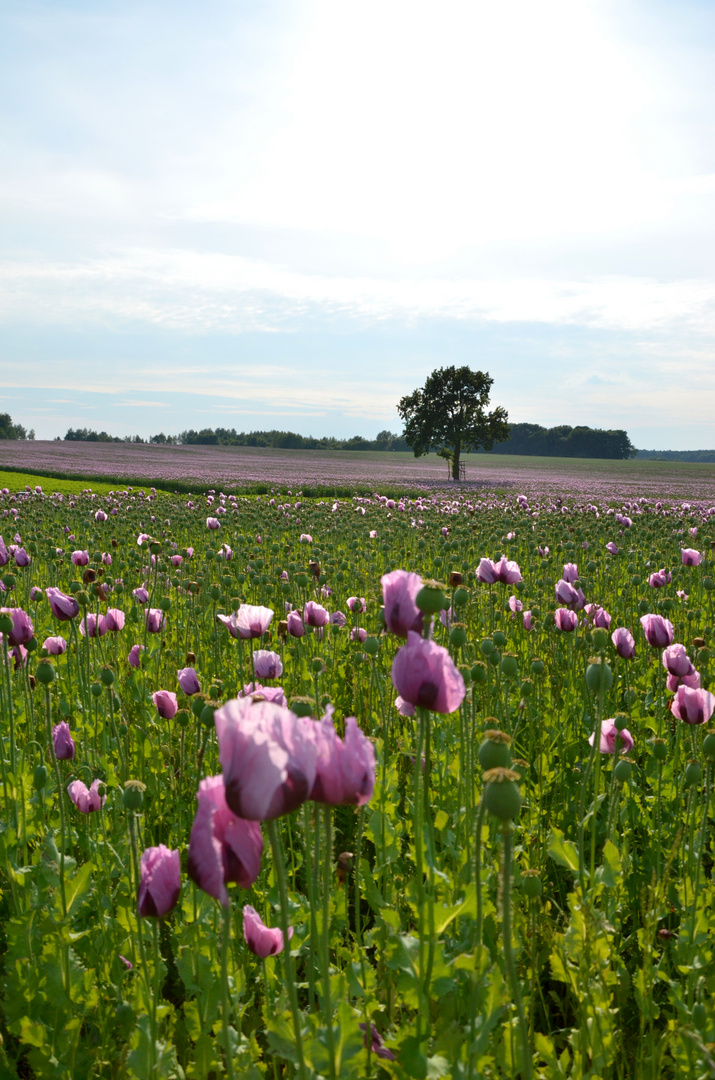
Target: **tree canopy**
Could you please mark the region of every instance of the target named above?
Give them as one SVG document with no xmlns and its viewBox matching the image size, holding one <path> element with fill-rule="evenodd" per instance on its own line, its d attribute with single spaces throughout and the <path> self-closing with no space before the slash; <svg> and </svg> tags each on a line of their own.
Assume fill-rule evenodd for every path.
<svg viewBox="0 0 715 1080">
<path fill-rule="evenodd" d="M 460 454 L 479 449 L 491 450 L 495 443 L 505 439 L 509 436 L 508 414 L 500 405 L 490 412 L 486 412 L 493 380 L 487 373 L 472 370 L 469 366 L 451 366 L 434 370 L 427 378 L 423 387 L 402 398 L 396 408 L 404 423 L 404 437 L 416 457 L 426 454 L 431 450 L 439 451 L 450 460 L 452 479 L 459 479 Z"/>
</svg>

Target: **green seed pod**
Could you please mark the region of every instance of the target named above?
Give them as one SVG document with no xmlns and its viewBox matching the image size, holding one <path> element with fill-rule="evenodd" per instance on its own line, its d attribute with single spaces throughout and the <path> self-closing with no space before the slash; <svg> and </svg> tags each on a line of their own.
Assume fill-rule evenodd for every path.
<svg viewBox="0 0 715 1080">
<path fill-rule="evenodd" d="M 101 696 L 103 689 L 101 682 L 95 682 L 91 684 L 90 690 L 93 697 L 98 698 Z"/>
<path fill-rule="evenodd" d="M 309 579 L 307 574 L 300 572 L 302 573 L 296 574 L 295 579 L 296 583 L 300 588 L 304 589 L 308 586 Z"/>
<path fill-rule="evenodd" d="M 705 736 L 703 743 L 703 753 L 711 760 L 715 760 L 715 733 L 711 732 Z"/>
<path fill-rule="evenodd" d="M 586 683 L 589 690 L 593 693 L 607 693 L 611 688 L 613 681 L 613 676 L 609 665 L 600 658 L 592 658 L 586 670 Z"/>
<path fill-rule="evenodd" d="M 36 678 L 43 686 L 48 686 L 56 679 L 56 672 L 52 664 L 49 661 L 45 660 L 39 663 L 36 670 Z"/>
<path fill-rule="evenodd" d="M 172 605 L 172 601 L 171 597 L 167 596 L 162 598 L 159 602 L 159 606 L 162 611 L 166 612 L 170 611 Z"/>
<path fill-rule="evenodd" d="M 649 608 L 650 606 L 647 600 L 644 599 L 640 601 L 638 606 L 638 610 L 641 615 L 649 613 Z"/>
<path fill-rule="evenodd" d="M 521 886 L 522 893 L 529 899 L 535 899 L 541 896 L 543 889 L 541 880 L 538 871 L 534 869 L 530 869 L 523 872 Z"/>
<path fill-rule="evenodd" d="M 509 735 L 497 729 L 488 729 L 485 733 L 485 737 L 478 750 L 478 758 L 481 766 L 486 771 L 496 768 L 509 768 L 511 761 L 511 754 L 510 749 L 512 740 Z M 491 720 L 497 722 L 495 718 L 488 718 L 487 723 Z"/>
<path fill-rule="evenodd" d="M 496 648 L 502 649 L 506 645 L 507 641 L 506 634 L 502 631 L 496 630 L 493 635 L 493 641 Z"/>
<path fill-rule="evenodd" d="M 702 776 L 702 768 L 699 762 L 695 761 L 690 761 L 687 765 L 684 774 L 686 785 L 692 787 L 696 786 L 700 783 Z"/>
<path fill-rule="evenodd" d="M 322 674 L 326 669 L 326 665 L 324 659 L 321 657 L 317 656 L 312 658 L 310 666 L 311 666 L 311 671 L 316 675 Z"/>
<path fill-rule="evenodd" d="M 516 678 L 518 674 L 518 661 L 516 655 L 509 653 L 504 653 L 501 659 L 500 668 L 503 675 L 507 678 Z"/>
<path fill-rule="evenodd" d="M 221 595 L 221 591 L 219 586 L 214 584 L 209 588 L 209 594 L 212 600 L 217 601 L 219 600 Z"/>
<path fill-rule="evenodd" d="M 312 699 L 304 696 L 297 696 L 290 700 L 289 707 L 294 714 L 299 717 L 312 717 L 315 713 L 315 704 Z"/>
<path fill-rule="evenodd" d="M 114 673 L 110 667 L 104 667 L 100 673 L 100 680 L 104 686 L 109 687 L 113 684 L 115 678 Z"/>
<path fill-rule="evenodd" d="M 457 623 L 452 626 L 449 636 L 449 643 L 452 648 L 463 648 L 467 642 L 467 636 L 466 627 L 462 624 Z"/>
<path fill-rule="evenodd" d="M 418 609 L 426 614 L 438 614 L 441 610 L 446 609 L 448 605 L 442 589 L 438 583 L 434 581 L 425 581 L 422 587 L 418 592 L 415 598 L 415 603 Z"/>
<path fill-rule="evenodd" d="M 520 696 L 523 698 L 527 698 L 531 696 L 533 692 L 533 683 L 531 679 L 527 678 L 521 682 L 520 689 Z"/>
<path fill-rule="evenodd" d="M 461 587 L 454 589 L 452 601 L 453 603 L 453 607 L 461 607 L 468 601 L 469 595 L 468 591 Z"/>
<path fill-rule="evenodd" d="M 505 822 L 514 820 L 518 814 L 522 801 L 522 797 L 517 782 L 518 774 L 506 768 L 496 768 L 485 772 L 484 779 L 486 784 L 482 797 L 486 810 L 499 820 Z"/>
<path fill-rule="evenodd" d="M 380 647 L 378 639 L 373 636 L 368 636 L 363 643 L 363 650 L 369 655 L 376 656 Z"/>
<path fill-rule="evenodd" d="M 122 797 L 122 802 L 125 809 L 129 811 L 135 811 L 140 809 L 143 804 L 146 787 L 141 781 L 135 780 L 128 780 L 125 784 Z"/>
<path fill-rule="evenodd" d="M 17 583 L 17 579 L 15 575 L 11 573 L 8 573 L 3 576 L 2 580 L 7 589 L 13 589 Z"/>
<path fill-rule="evenodd" d="M 480 650 L 483 655 L 488 657 L 494 650 L 494 641 L 490 638 L 486 638 L 481 641 L 480 646 Z"/>
<path fill-rule="evenodd" d="M 496 648 L 488 655 L 488 662 L 493 666 L 499 666 L 501 659 L 501 654 Z"/>
<path fill-rule="evenodd" d="M 187 727 L 190 721 L 190 715 L 189 710 L 183 709 L 178 711 L 175 717 L 175 721 L 179 727 L 183 728 Z"/>
<path fill-rule="evenodd" d="M 715 587 L 715 582 L 711 576 L 705 576 L 702 581 L 703 588 L 707 591 L 712 591 Z"/>
<path fill-rule="evenodd" d="M 14 625 L 11 617 L 3 613 L 0 617 L 0 631 L 6 639 L 12 632 Z"/>
<path fill-rule="evenodd" d="M 33 786 L 35 790 L 40 791 L 46 786 L 48 774 L 47 769 L 44 765 L 40 764 L 35 767 L 33 775 Z"/>
<path fill-rule="evenodd" d="M 530 669 L 532 674 L 538 676 L 543 675 L 545 669 L 545 665 L 543 660 L 539 658 L 535 658 L 531 660 Z"/>
<path fill-rule="evenodd" d="M 196 695 L 191 702 L 191 710 L 194 716 L 199 719 L 206 703 L 206 698 L 202 695 Z"/>
<path fill-rule="evenodd" d="M 623 783 L 630 781 L 632 773 L 632 763 L 624 759 L 617 762 L 613 770 L 613 776 L 616 781 Z"/>
<path fill-rule="evenodd" d="M 662 762 L 666 760 L 668 753 L 668 748 L 665 740 L 659 737 L 655 737 L 650 740 L 653 756 L 657 761 Z"/>
<path fill-rule="evenodd" d="M 472 681 L 472 675 L 471 668 L 467 666 L 460 666 L 459 670 L 464 682 L 465 687 L 469 687 Z"/>
<path fill-rule="evenodd" d="M 210 729 L 214 724 L 214 714 L 216 710 L 216 706 L 215 703 L 206 703 L 203 708 L 200 715 L 200 720 L 201 724 Z"/>
<path fill-rule="evenodd" d="M 471 674 L 472 680 L 475 685 L 482 685 L 487 683 L 488 679 L 487 666 L 482 662 L 476 662 L 471 669 Z"/>
<path fill-rule="evenodd" d="M 593 630 L 591 634 L 591 640 L 594 647 L 599 650 L 602 650 L 606 648 L 608 643 L 608 633 L 604 628 L 598 627 Z"/>
</svg>

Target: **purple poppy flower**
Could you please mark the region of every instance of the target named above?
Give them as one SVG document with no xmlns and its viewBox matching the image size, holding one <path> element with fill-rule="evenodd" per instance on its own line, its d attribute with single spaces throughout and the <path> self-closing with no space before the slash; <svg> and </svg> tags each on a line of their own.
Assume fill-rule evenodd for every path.
<svg viewBox="0 0 715 1080">
<path fill-rule="evenodd" d="M 172 910 L 178 900 L 181 888 L 180 855 L 179 850 L 172 850 L 161 844 L 156 847 L 151 847 L 144 850 L 141 857 L 141 876 L 137 899 L 139 915 L 143 917 L 162 917 Z"/>
<path fill-rule="evenodd" d="M 703 557 L 701 553 L 693 549 L 686 548 L 681 550 L 681 559 L 684 566 L 698 566 L 701 562 Z"/>
<path fill-rule="evenodd" d="M 123 630 L 125 623 L 125 614 L 121 609 L 109 608 L 106 613 L 105 618 L 105 629 L 109 632 L 117 632 Z"/>
<path fill-rule="evenodd" d="M 90 561 L 88 551 L 84 550 L 75 550 L 71 556 L 71 562 L 76 566 L 87 566 Z"/>
<path fill-rule="evenodd" d="M 299 612 L 295 611 L 290 611 L 287 615 L 287 625 L 288 633 L 293 637 L 302 638 L 305 633 L 305 628 Z"/>
<path fill-rule="evenodd" d="M 239 697 L 251 697 L 255 700 L 265 700 L 287 708 L 287 699 L 283 688 L 279 686 L 267 687 L 255 681 L 244 685 L 242 691 L 239 692 Z"/>
<path fill-rule="evenodd" d="M 416 706 L 424 707 L 446 715 L 453 712 L 460 706 L 466 692 L 463 679 L 446 649 L 438 645 L 434 641 L 422 638 L 413 631 L 409 631 L 406 644 L 398 650 L 392 665 L 392 681 L 399 695 L 405 700 Z"/>
<path fill-rule="evenodd" d="M 158 713 L 163 719 L 172 719 L 178 710 L 178 704 L 176 694 L 172 692 L 164 690 L 160 690 L 153 693 L 152 698 Z"/>
<path fill-rule="evenodd" d="M 234 813 L 250 820 L 270 820 L 293 810 L 307 799 L 315 780 L 317 751 L 310 720 L 298 717 L 288 710 L 267 701 L 245 697 L 229 701 L 215 712 L 214 718 L 219 744 L 219 757 L 223 772 L 227 803 Z"/>
<path fill-rule="evenodd" d="M 81 621 L 79 627 L 80 633 L 91 638 L 104 636 L 107 631 L 105 616 L 88 613 Z"/>
<path fill-rule="evenodd" d="M 682 684 L 677 690 L 675 696 L 670 704 L 671 713 L 679 719 L 691 725 L 699 725 L 707 722 L 711 717 L 715 708 L 715 696 L 707 690 L 692 688 Z"/>
<path fill-rule="evenodd" d="M 641 617 L 640 620 L 648 644 L 653 647 L 662 649 L 673 643 L 674 629 L 671 622 L 659 615 L 650 613 Z"/>
<path fill-rule="evenodd" d="M 66 640 L 60 636 L 52 636 L 45 639 L 42 648 L 50 655 L 60 655 L 65 653 L 67 646 Z"/>
<path fill-rule="evenodd" d="M 409 631 L 423 632 L 423 613 L 416 607 L 415 599 L 423 585 L 421 575 L 402 570 L 396 570 L 382 576 L 381 581 L 383 596 L 385 623 L 388 630 L 399 637 L 406 638 Z"/>
<path fill-rule="evenodd" d="M 329 705 L 326 714 L 319 723 L 315 724 L 315 734 L 317 749 L 317 760 L 316 777 L 309 798 L 313 801 L 330 805 L 353 805 L 362 806 L 369 802 L 373 792 L 375 777 L 375 756 L 374 747 L 359 727 L 354 717 L 348 717 L 345 722 L 345 737 L 342 741 L 335 731 L 332 719 L 333 708 Z"/>
<path fill-rule="evenodd" d="M 283 672 L 283 665 L 280 657 L 278 653 L 268 650 L 256 650 L 253 654 L 253 663 L 255 676 L 260 679 L 267 679 L 272 680 L 280 677 Z"/>
<path fill-rule="evenodd" d="M 12 619 L 13 627 L 8 636 L 8 644 L 12 646 L 25 645 L 33 636 L 34 630 L 33 623 L 29 615 L 22 608 L 13 608 L 1 607 L 0 613 L 8 616 Z"/>
<path fill-rule="evenodd" d="M 162 609 L 150 608 L 145 611 L 145 621 L 147 629 L 149 633 L 160 633 L 164 629 L 166 622 L 166 618 Z"/>
<path fill-rule="evenodd" d="M 225 906 L 229 905 L 226 883 L 233 882 L 248 890 L 259 876 L 263 846 L 263 840 L 259 823 L 237 817 L 227 805 L 223 777 L 212 776 L 202 779 L 197 794 L 198 806 L 191 832 L 187 867 L 189 875 L 201 889 L 220 901 Z"/>
<path fill-rule="evenodd" d="M 177 671 L 177 678 L 182 692 L 189 696 L 200 693 L 201 689 L 200 683 L 196 672 L 193 667 L 186 667 Z"/>
<path fill-rule="evenodd" d="M 92 783 L 89 790 L 81 780 L 72 781 L 68 786 L 67 790 L 70 797 L 80 811 L 86 814 L 100 810 L 106 801 L 106 795 L 100 797 L 99 790 L 100 781 L 97 777 Z"/>
<path fill-rule="evenodd" d="M 254 908 L 250 905 L 245 905 L 243 909 L 243 925 L 244 937 L 249 949 L 261 959 L 280 953 L 284 948 L 283 932 L 278 928 L 269 929 L 264 923 Z M 293 935 L 293 927 L 288 927 L 288 933 L 289 941 Z"/>
<path fill-rule="evenodd" d="M 613 719 L 602 720 L 599 749 L 601 753 L 615 755 L 618 741 L 618 753 L 628 753 L 634 746 L 634 741 L 630 733 L 627 729 L 618 730 Z M 592 733 L 588 741 L 593 747 L 594 741 L 594 733 Z"/>
<path fill-rule="evenodd" d="M 316 602 L 311 600 L 304 605 L 303 616 L 304 625 L 316 628 L 325 627 L 329 622 L 329 613 L 324 607 Z"/>
<path fill-rule="evenodd" d="M 627 628 L 621 627 L 617 627 L 611 635 L 611 640 L 619 656 L 624 659 L 633 659 L 635 655 L 635 642 L 632 634 Z"/>
<path fill-rule="evenodd" d="M 133 590 L 132 595 L 137 602 L 141 604 L 146 604 L 149 598 L 149 593 L 146 587 L 142 586 Z"/>
<path fill-rule="evenodd" d="M 141 652 L 147 648 L 144 645 L 136 644 L 130 649 L 128 656 L 128 661 L 131 666 L 136 669 L 140 669 L 141 659 Z"/>
<path fill-rule="evenodd" d="M 567 608 L 557 608 L 554 614 L 555 624 L 562 632 L 571 632 L 575 630 L 578 622 L 578 617 L 575 612 Z"/>
<path fill-rule="evenodd" d="M 59 760 L 70 760 L 74 758 L 75 754 L 75 745 L 70 733 L 69 725 L 64 721 L 61 722 L 54 726 L 52 732 L 53 746 L 55 757 Z"/>
<path fill-rule="evenodd" d="M 55 617 L 62 621 L 67 621 L 77 616 L 79 612 L 79 604 L 74 597 L 63 594 L 58 588 L 54 587 L 45 588 L 45 593 L 48 599 L 52 613 Z"/>
</svg>

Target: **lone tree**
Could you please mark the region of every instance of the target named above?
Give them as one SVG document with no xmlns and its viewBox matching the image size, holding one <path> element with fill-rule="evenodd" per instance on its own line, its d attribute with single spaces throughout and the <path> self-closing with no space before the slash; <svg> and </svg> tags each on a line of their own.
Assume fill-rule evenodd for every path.
<svg viewBox="0 0 715 1080">
<path fill-rule="evenodd" d="M 417 458 L 434 449 L 450 461 L 452 479 L 459 480 L 460 454 L 479 449 L 491 450 L 494 444 L 509 438 L 509 428 L 507 412 L 501 405 L 489 413 L 485 412 L 493 379 L 486 373 L 474 371 L 467 366 L 457 368 L 452 366 L 435 370 L 429 375 L 423 387 L 402 398 L 396 408 L 405 425 L 404 437 Z"/>
</svg>

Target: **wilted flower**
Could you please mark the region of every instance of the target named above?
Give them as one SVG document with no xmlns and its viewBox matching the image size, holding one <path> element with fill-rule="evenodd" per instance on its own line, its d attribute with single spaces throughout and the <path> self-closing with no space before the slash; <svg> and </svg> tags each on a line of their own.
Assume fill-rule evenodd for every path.
<svg viewBox="0 0 715 1080">
<path fill-rule="evenodd" d="M 180 855 L 178 850 L 172 850 L 161 844 L 156 847 L 151 847 L 144 850 L 141 857 L 141 878 L 138 890 L 138 912 L 140 916 L 164 917 L 176 904 L 181 890 Z"/>
</svg>

